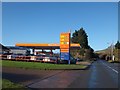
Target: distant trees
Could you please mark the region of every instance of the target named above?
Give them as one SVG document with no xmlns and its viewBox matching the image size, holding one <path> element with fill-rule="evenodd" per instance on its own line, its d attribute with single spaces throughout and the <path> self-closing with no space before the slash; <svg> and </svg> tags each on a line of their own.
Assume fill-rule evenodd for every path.
<svg viewBox="0 0 120 90">
<path fill-rule="evenodd" d="M 99 58 L 102 59 L 109 60 L 113 60 L 113 56 L 115 56 L 114 61 L 116 62 L 120 62 L 120 44 L 118 40 L 114 46 L 112 45 L 107 48 L 103 50 L 98 51 L 95 53 L 98 53 Z M 115 48 L 114 49 L 114 47 L 115 47 Z"/>
<path fill-rule="evenodd" d="M 74 43 L 79 43 L 81 47 L 80 50 L 71 50 L 71 55 L 75 57 L 75 58 L 78 57 L 84 59 L 82 58 L 86 59 L 90 59 L 94 57 L 95 55 L 94 56 L 94 51 L 88 44 L 88 38 L 87 34 L 83 28 L 78 29 L 80 30 L 75 30 L 75 31 L 72 35 L 71 42 Z"/>
<path fill-rule="evenodd" d="M 120 42 L 118 40 L 116 44 L 115 43 L 115 48 L 118 49 L 120 49 Z"/>
<path fill-rule="evenodd" d="M 115 57 L 115 61 L 116 61 L 120 62 L 120 42 L 118 40 L 117 43 L 115 45 L 114 53 Z"/>
</svg>

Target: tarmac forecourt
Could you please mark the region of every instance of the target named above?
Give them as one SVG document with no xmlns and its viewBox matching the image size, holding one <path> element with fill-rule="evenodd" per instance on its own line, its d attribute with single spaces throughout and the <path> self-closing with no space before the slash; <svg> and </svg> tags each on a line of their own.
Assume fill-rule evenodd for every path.
<svg viewBox="0 0 120 90">
<path fill-rule="evenodd" d="M 3 63 L 1 64 L 0 65 L 2 65 L 2 67 L 10 67 L 17 68 L 28 69 L 32 69 L 47 70 L 86 70 L 91 64 L 91 62 L 88 63 L 90 64 L 77 64 L 79 65 L 73 64 L 70 65 L 66 64 L 54 64 L 46 63 L 42 63 L 38 62 L 40 63 L 36 62 L 27 62 L 15 61 L 1 60 L 0 59 L 0 63 Z"/>
</svg>

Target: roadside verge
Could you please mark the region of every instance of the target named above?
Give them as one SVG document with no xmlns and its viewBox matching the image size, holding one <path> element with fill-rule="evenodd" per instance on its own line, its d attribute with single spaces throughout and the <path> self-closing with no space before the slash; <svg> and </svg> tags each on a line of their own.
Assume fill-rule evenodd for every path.
<svg viewBox="0 0 120 90">
<path fill-rule="evenodd" d="M 2 67 L 10 67 L 17 68 L 28 69 L 32 69 L 47 70 L 84 70 L 88 69 L 88 68 L 91 64 L 92 63 L 87 63 L 73 64 L 67 65 L 69 64 L 56 64 L 44 63 L 32 62 L 28 62 L 14 61 L 0 60 L 0 63 L 2 63 Z"/>
</svg>

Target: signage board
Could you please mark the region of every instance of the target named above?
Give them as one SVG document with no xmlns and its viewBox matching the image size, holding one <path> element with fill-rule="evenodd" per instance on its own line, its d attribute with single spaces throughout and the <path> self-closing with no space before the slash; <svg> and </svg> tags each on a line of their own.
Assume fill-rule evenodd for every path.
<svg viewBox="0 0 120 90">
<path fill-rule="evenodd" d="M 69 49 L 62 49 L 59 51 L 64 52 L 69 52 Z"/>
<path fill-rule="evenodd" d="M 69 53 L 65 53 L 61 52 L 60 56 L 61 60 L 69 60 L 70 59 L 69 56 L 70 58 L 70 53 L 68 52 Z"/>
<path fill-rule="evenodd" d="M 60 48 L 70 48 L 70 33 L 61 33 L 60 36 Z"/>
<path fill-rule="evenodd" d="M 70 60 L 70 33 L 61 33 L 60 36 L 60 59 L 63 60 Z"/>
</svg>

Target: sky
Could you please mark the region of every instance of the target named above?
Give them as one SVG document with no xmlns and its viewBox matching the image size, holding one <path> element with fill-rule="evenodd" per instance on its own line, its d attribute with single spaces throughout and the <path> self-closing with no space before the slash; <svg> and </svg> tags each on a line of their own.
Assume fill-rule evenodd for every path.
<svg viewBox="0 0 120 90">
<path fill-rule="evenodd" d="M 3 2 L 2 5 L 2 44 L 6 46 L 14 45 L 17 43 L 59 43 L 60 39 L 59 39 L 61 31 L 62 32 L 67 32 L 71 29 L 71 35 L 72 37 L 72 33 L 76 30 L 79 30 L 82 26 L 86 32 L 88 36 L 88 40 L 89 44 L 95 51 L 97 50 L 101 50 L 107 48 L 112 42 L 116 43 L 118 39 L 118 3 L 116 2 L 65 2 L 16 2 Z"/>
</svg>

